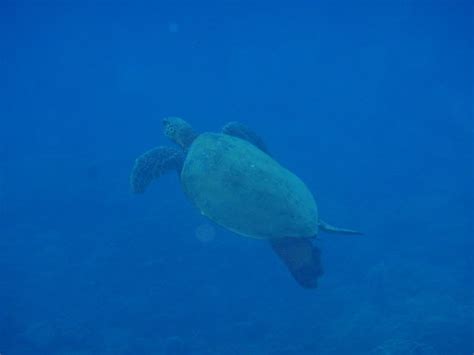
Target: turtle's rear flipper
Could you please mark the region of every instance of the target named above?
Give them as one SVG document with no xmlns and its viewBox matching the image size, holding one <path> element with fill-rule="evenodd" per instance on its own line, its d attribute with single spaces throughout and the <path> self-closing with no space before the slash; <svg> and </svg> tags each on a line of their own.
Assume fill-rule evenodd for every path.
<svg viewBox="0 0 474 355">
<path fill-rule="evenodd" d="M 137 158 L 130 177 L 131 188 L 134 193 L 143 193 L 152 181 L 160 177 L 163 173 L 174 170 L 180 172 L 184 161 L 184 152 L 174 147 L 157 147 L 146 152 Z"/>
<path fill-rule="evenodd" d="M 233 121 L 226 124 L 222 129 L 222 133 L 242 139 L 252 144 L 264 152 L 269 154 L 264 142 L 259 136 L 248 127 L 239 122 Z"/>
<path fill-rule="evenodd" d="M 270 243 L 273 249 L 287 267 L 294 278 L 303 288 L 316 288 L 318 278 L 322 276 L 323 272 L 320 256 L 320 249 L 313 245 L 311 240 L 307 238 L 296 238 L 288 237 L 271 240 Z"/>
</svg>

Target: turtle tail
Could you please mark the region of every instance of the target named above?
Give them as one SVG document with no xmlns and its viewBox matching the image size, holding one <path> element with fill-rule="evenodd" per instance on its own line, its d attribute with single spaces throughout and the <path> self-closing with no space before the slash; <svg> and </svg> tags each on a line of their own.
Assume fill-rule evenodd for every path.
<svg viewBox="0 0 474 355">
<path fill-rule="evenodd" d="M 174 171 L 180 172 L 184 161 L 184 154 L 182 150 L 172 147 L 157 147 L 146 152 L 137 158 L 130 177 L 130 181 L 132 192 L 137 194 L 144 193 L 146 189 L 152 181 L 158 178 L 163 174 L 169 171 Z"/>
<path fill-rule="evenodd" d="M 324 231 L 326 232 L 344 234 L 361 235 L 364 234 L 360 232 L 355 230 L 340 228 L 331 225 L 327 223 L 320 219 L 319 220 L 319 228 Z"/>
</svg>

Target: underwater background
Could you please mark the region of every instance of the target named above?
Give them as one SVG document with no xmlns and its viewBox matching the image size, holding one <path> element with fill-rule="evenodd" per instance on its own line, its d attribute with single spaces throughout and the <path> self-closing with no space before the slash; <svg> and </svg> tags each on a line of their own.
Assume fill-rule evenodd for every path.
<svg viewBox="0 0 474 355">
<path fill-rule="evenodd" d="M 6 0 L 0 2 L 0 347 L 1 355 L 114 354 L 255 354 L 278 355 L 305 354 L 471 354 L 474 350 L 473 309 L 473 4 L 469 1 L 235 1 L 98 1 Z M 199 131 L 218 131 L 227 121 L 242 121 L 259 134 L 277 160 L 304 180 L 316 197 L 321 216 L 330 223 L 363 231 L 364 236 L 319 235 L 325 272 L 316 290 L 302 289 L 264 242 L 237 236 L 203 218 L 185 198 L 175 173 L 163 176 L 143 195 L 132 195 L 128 179 L 136 157 L 153 146 L 172 145 L 162 133 L 162 117 L 182 116 Z"/>
</svg>

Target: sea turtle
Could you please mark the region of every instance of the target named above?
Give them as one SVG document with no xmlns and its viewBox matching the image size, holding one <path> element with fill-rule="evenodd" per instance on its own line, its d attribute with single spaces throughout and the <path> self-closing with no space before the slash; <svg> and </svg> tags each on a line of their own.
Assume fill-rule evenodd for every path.
<svg viewBox="0 0 474 355">
<path fill-rule="evenodd" d="M 167 171 L 177 171 L 184 191 L 193 204 L 208 218 L 227 229 L 240 235 L 267 240 L 300 285 L 306 288 L 315 288 L 322 273 L 319 250 L 312 242 L 319 229 L 334 232 L 355 234 L 359 232 L 334 227 L 324 222 L 319 218 L 315 199 L 304 183 L 295 175 L 280 165 L 268 152 L 261 138 L 241 123 L 235 122 L 228 123 L 219 133 L 205 133 L 199 134 L 183 119 L 175 117 L 163 119 L 165 135 L 179 145 L 179 147 L 158 147 L 150 150 L 137 158 L 131 176 L 131 185 L 134 193 L 143 193 L 149 184 Z"/>
</svg>

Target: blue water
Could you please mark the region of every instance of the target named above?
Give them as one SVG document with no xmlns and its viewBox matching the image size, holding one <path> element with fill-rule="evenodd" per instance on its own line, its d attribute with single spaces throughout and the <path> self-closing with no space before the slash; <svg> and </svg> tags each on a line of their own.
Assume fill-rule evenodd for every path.
<svg viewBox="0 0 474 355">
<path fill-rule="evenodd" d="M 230 0 L 215 2 L 14 1 L 6 0 L 0 3 L 0 349 L 1 355 L 114 354 L 254 354 L 277 355 L 308 354 L 472 354 L 473 346 L 473 105 L 473 8 L 469 1 L 429 1 L 243 2 Z M 171 144 L 162 133 L 161 118 L 168 116 L 182 116 L 200 131 L 218 131 L 227 121 L 243 121 L 262 137 L 275 158 L 305 181 L 317 199 L 321 216 L 330 223 L 363 231 L 364 236 L 319 235 L 325 272 L 316 290 L 301 289 L 265 242 L 239 237 L 204 219 L 185 198 L 175 173 L 162 176 L 143 196 L 130 193 L 129 176 L 135 157 L 155 146 Z"/>
</svg>

